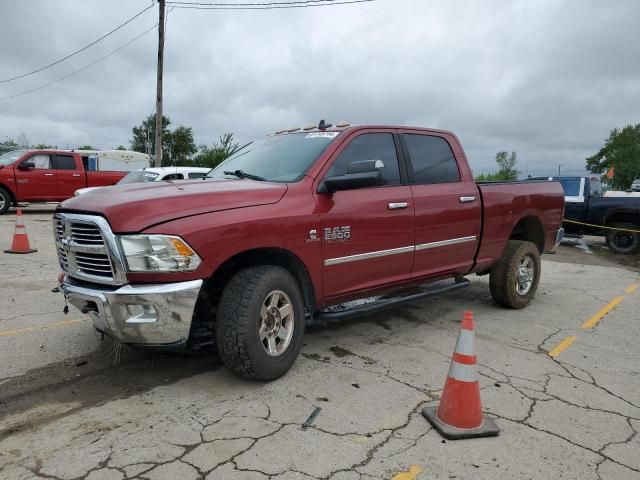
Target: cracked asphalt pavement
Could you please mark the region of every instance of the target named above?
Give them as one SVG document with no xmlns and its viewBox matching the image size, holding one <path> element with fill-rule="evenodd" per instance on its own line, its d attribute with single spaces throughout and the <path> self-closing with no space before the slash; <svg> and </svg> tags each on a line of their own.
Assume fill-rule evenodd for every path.
<svg viewBox="0 0 640 480">
<path fill-rule="evenodd" d="M 78 312 L 62 315 L 62 298 L 49 292 L 57 274 L 48 213 L 27 214 L 27 228 L 38 253 L 28 256 L 1 256 L 0 278 L 4 285 L 0 311 L 0 478 L 5 479 L 324 479 L 391 479 L 401 472 L 414 472 L 404 478 L 431 479 L 640 479 L 640 354 L 638 349 L 640 293 L 638 271 L 608 263 L 588 266 L 588 252 L 544 256 L 542 281 L 534 302 L 521 312 L 501 309 L 491 301 L 487 277 L 470 277 L 473 286 L 465 291 L 417 301 L 396 309 L 337 324 L 309 328 L 300 358 L 285 377 L 267 384 L 236 379 L 215 357 L 133 351 L 99 341 Z M 445 442 L 421 415 L 422 408 L 438 403 L 465 308 L 475 311 L 476 341 L 483 408 L 502 430 L 499 437 Z M 581 326 L 618 295 L 624 299 L 589 329 Z M 0 241 L 6 242 L 12 218 L 0 218 Z M 548 353 L 570 337 L 573 341 L 553 358 Z"/>
</svg>

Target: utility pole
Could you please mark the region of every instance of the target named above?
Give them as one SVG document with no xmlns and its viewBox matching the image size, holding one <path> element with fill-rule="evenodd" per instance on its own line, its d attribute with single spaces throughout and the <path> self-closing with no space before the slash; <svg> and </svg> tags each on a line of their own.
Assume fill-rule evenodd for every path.
<svg viewBox="0 0 640 480">
<path fill-rule="evenodd" d="M 561 174 L 561 168 L 562 164 L 559 164 L 558 167 L 558 176 L 562 175 Z"/>
<path fill-rule="evenodd" d="M 163 129 L 162 118 L 163 114 L 162 105 L 163 88 L 162 84 L 163 70 L 164 37 L 165 15 L 165 0 L 159 0 L 158 47 L 157 70 L 157 94 L 156 98 L 155 139 L 155 152 L 154 167 L 162 167 L 162 139 Z"/>
</svg>

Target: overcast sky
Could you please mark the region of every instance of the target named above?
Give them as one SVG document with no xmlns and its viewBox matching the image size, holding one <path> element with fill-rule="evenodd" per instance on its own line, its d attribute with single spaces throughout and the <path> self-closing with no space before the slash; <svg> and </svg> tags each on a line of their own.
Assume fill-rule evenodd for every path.
<svg viewBox="0 0 640 480">
<path fill-rule="evenodd" d="M 584 158 L 596 152 L 612 128 L 640 122 L 640 1 L 483 0 L 379 0 L 369 3 L 328 7 L 261 11 L 174 10 L 168 15 L 166 39 L 164 109 L 174 125 L 192 125 L 197 143 L 210 143 L 226 132 L 232 132 L 242 142 L 282 128 L 306 125 L 320 120 L 402 124 L 450 129 L 458 134 L 476 173 L 494 170 L 494 154 L 501 150 L 517 151 L 522 173 L 551 174 L 562 164 L 562 173 L 576 173 L 584 167 Z M 24 133 L 31 142 L 73 147 L 87 143 L 104 149 L 129 144 L 131 128 L 152 112 L 154 104 L 157 32 L 153 30 L 121 51 L 90 68 L 44 89 L 0 102 L 0 141 Z M 103 35 L 150 4 L 150 0 L 0 0 L 0 80 L 27 72 L 60 58 Z M 154 25 L 158 12 L 154 7 L 105 40 L 53 68 L 0 86 L 0 98 L 35 88 L 79 69 L 114 50 Z"/>
</svg>

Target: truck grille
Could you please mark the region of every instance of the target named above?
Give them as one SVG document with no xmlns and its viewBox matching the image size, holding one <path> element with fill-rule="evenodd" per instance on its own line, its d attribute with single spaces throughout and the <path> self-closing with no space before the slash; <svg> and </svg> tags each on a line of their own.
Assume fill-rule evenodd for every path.
<svg viewBox="0 0 640 480">
<path fill-rule="evenodd" d="M 54 218 L 54 234 L 60 267 L 70 276 L 99 283 L 114 283 L 115 275 L 115 269 L 102 233 L 98 225 L 89 220 L 69 219 L 57 214 Z"/>
</svg>

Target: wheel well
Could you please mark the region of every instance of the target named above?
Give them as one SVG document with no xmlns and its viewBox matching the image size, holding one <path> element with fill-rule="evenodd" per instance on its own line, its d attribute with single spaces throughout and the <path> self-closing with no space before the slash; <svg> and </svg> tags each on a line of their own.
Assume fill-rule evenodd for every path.
<svg viewBox="0 0 640 480">
<path fill-rule="evenodd" d="M 541 254 L 543 253 L 545 244 L 544 226 L 537 216 L 526 216 L 517 223 L 513 229 L 509 238 L 511 240 L 522 240 L 531 242 L 535 244 Z"/>
<path fill-rule="evenodd" d="M 275 265 L 287 269 L 297 281 L 302 291 L 306 309 L 309 313 L 313 313 L 316 303 L 314 291 L 310 276 L 303 262 L 294 254 L 284 249 L 272 248 L 263 248 L 246 251 L 238 254 L 225 261 L 203 285 L 197 303 L 190 335 L 190 342 L 194 350 L 211 343 L 214 335 L 215 316 L 220 297 L 227 283 L 237 272 L 246 267 L 262 265 Z"/>
<path fill-rule="evenodd" d="M 621 211 L 617 211 L 612 213 L 607 216 L 604 223 L 607 225 L 618 223 L 623 223 L 640 224 L 640 211 L 636 210 L 623 210 Z"/>
</svg>

